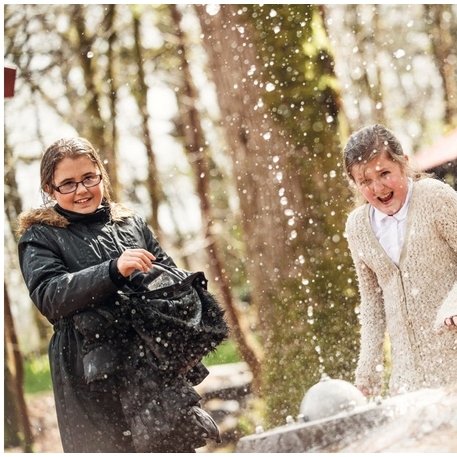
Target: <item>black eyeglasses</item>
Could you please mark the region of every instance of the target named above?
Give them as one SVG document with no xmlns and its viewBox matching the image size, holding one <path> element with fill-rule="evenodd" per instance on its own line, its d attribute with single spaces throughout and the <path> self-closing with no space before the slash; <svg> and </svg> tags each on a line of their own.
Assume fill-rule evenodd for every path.
<svg viewBox="0 0 457 457">
<path fill-rule="evenodd" d="M 55 190 L 62 194 L 68 194 L 76 191 L 79 184 L 82 184 L 85 188 L 89 188 L 97 186 L 101 182 L 102 178 L 102 174 L 96 174 L 98 175 L 89 176 L 80 181 L 71 181 L 58 186 L 51 185 Z"/>
</svg>

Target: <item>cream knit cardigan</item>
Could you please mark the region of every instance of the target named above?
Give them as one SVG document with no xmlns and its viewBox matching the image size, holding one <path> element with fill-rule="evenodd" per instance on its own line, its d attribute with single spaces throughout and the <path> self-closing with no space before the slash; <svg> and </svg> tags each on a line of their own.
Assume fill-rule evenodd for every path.
<svg viewBox="0 0 457 457">
<path fill-rule="evenodd" d="M 427 387 L 435 387 L 451 382 L 457 382 L 457 330 L 444 329 L 443 321 L 446 317 L 457 314 L 457 193 L 450 186 L 430 177 L 414 182 L 407 218 L 406 233 L 398 267 L 392 262 L 374 235 L 369 218 L 369 203 L 357 208 L 349 215 L 346 226 L 346 233 L 357 274 L 360 295 L 361 347 L 356 374 L 356 385 L 369 387 L 379 394 L 382 383 L 383 372 L 383 344 L 386 330 L 389 334 L 391 345 L 392 369 L 389 386 L 391 394 Z"/>
</svg>

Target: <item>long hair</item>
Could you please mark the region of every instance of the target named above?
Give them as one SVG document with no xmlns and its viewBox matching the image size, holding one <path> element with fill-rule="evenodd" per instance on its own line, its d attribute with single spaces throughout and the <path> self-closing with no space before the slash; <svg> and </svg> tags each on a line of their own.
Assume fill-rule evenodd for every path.
<svg viewBox="0 0 457 457">
<path fill-rule="evenodd" d="M 43 200 L 45 204 L 49 201 L 50 190 L 52 187 L 55 170 L 59 162 L 65 158 L 69 158 L 74 159 L 83 156 L 88 157 L 97 167 L 100 171 L 104 187 L 104 198 L 107 202 L 111 202 L 110 191 L 110 181 L 107 172 L 99 155 L 91 143 L 87 139 L 79 137 L 73 138 L 63 138 L 56 141 L 47 148 L 42 158 L 40 167 L 41 189 Z"/>
</svg>

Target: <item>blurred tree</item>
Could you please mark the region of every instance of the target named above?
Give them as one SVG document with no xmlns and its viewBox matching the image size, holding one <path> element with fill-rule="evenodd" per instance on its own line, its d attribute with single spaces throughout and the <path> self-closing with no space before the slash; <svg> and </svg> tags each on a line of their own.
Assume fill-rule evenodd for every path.
<svg viewBox="0 0 457 457">
<path fill-rule="evenodd" d="M 104 135 L 109 137 L 110 148 L 102 153 L 106 155 L 106 159 L 111 166 L 107 166 L 110 171 L 110 180 L 113 175 L 113 179 L 111 183 L 113 196 L 119 198 L 120 186 L 118 176 L 118 171 L 116 166 L 117 158 L 116 150 L 118 137 L 117 120 L 118 82 L 118 70 L 117 65 L 118 61 L 116 45 L 117 45 L 117 33 L 115 20 L 117 12 L 115 4 L 110 4 L 106 6 L 106 13 L 102 22 L 102 29 L 106 35 L 107 47 L 106 59 L 107 61 L 106 69 L 107 97 L 109 101 L 109 110 L 111 115 L 104 126 L 106 131 Z"/>
<path fill-rule="evenodd" d="M 278 424 L 288 414 L 296 414 L 303 392 L 318 380 L 324 371 L 331 375 L 351 378 L 357 349 L 355 304 L 351 298 L 353 292 L 347 281 L 352 280 L 350 264 L 343 237 L 344 212 L 349 194 L 336 172 L 339 166 L 338 98 L 335 92 L 331 57 L 325 47 L 325 37 L 316 7 L 283 5 L 251 7 L 222 4 L 217 14 L 207 14 L 205 7 L 196 7 L 199 17 L 222 112 L 222 118 L 231 152 L 242 213 L 242 221 L 248 257 L 248 277 L 253 283 L 253 300 L 257 306 L 261 321 L 262 341 L 267 356 L 263 369 L 262 392 L 267 402 L 268 424 Z"/>
<path fill-rule="evenodd" d="M 180 61 L 178 69 L 182 75 L 182 87 L 176 92 L 180 114 L 179 130 L 184 142 L 190 165 L 193 167 L 197 193 L 199 197 L 203 223 L 203 229 L 206 249 L 212 274 L 217 280 L 233 337 L 243 358 L 249 366 L 253 375 L 253 383 L 256 389 L 260 381 L 260 364 L 262 357 L 262 353 L 251 333 L 244 317 L 237 309 L 231 289 L 230 281 L 224 264 L 218 238 L 214 231 L 213 207 L 210 196 L 210 180 L 211 176 L 207 146 L 201 124 L 201 118 L 197 108 L 197 91 L 194 85 L 188 62 L 185 41 L 185 36 L 181 28 L 181 22 L 182 16 L 176 5 L 170 5 L 170 12 L 174 24 L 178 42 L 177 51 Z"/>
<path fill-rule="evenodd" d="M 4 353 L 5 357 L 4 370 L 4 400 L 5 416 L 4 421 L 5 443 L 5 447 L 16 446 L 20 444 L 23 446 L 24 452 L 32 452 L 33 437 L 23 390 L 24 377 L 22 356 L 17 339 L 9 298 L 7 285 L 4 281 Z"/>
<path fill-rule="evenodd" d="M 15 242 L 17 241 L 16 232 L 16 224 L 18 215 L 22 212 L 22 201 L 18 192 L 18 184 L 16 178 L 16 167 L 17 161 L 14 156 L 11 146 L 9 145 L 7 131 L 4 135 L 4 192 L 5 214 Z M 31 304 L 33 318 L 38 330 L 39 338 L 39 353 L 46 352 L 49 339 L 49 335 L 51 327 L 48 322 L 35 306 Z M 18 269 L 18 263 L 13 261 L 14 269 Z M 5 238 L 5 243 L 8 241 Z"/>
<path fill-rule="evenodd" d="M 345 6 L 344 19 L 347 29 L 351 31 L 353 38 L 353 50 L 350 64 L 352 69 L 351 74 L 357 93 L 357 99 L 353 109 L 357 111 L 357 117 L 353 122 L 349 121 L 351 131 L 356 130 L 362 126 L 371 123 L 379 123 L 386 124 L 384 104 L 384 90 L 382 82 L 382 65 L 379 60 L 379 53 L 383 47 L 378 38 L 383 36 L 381 28 L 378 5 L 369 5 L 369 11 L 363 10 L 364 6 L 351 4 Z M 319 8 L 323 18 L 323 22 L 327 35 L 330 35 L 333 23 L 328 20 L 327 7 L 323 5 Z M 368 13 L 369 21 L 366 13 Z"/>
<path fill-rule="evenodd" d="M 20 71 L 21 79 L 32 94 L 39 94 L 42 100 L 64 121 L 75 129 L 80 136 L 87 137 L 99 150 L 106 163 L 112 185 L 112 193 L 115 200 L 119 191 L 115 148 L 116 134 L 115 120 L 116 88 L 116 77 L 114 51 L 116 34 L 115 29 L 115 5 L 26 5 L 21 9 L 8 7 L 5 11 L 6 34 L 7 42 L 6 54 Z M 49 21 L 56 23 L 57 27 L 48 28 Z"/>
<path fill-rule="evenodd" d="M 457 57 L 456 44 L 457 34 L 456 17 L 451 5 L 431 5 L 424 5 L 427 15 L 434 58 L 440 74 L 443 83 L 445 103 L 445 121 L 448 127 L 457 127 Z"/>
<path fill-rule="evenodd" d="M 6 447 L 22 445 L 25 452 L 30 452 L 33 444 L 33 439 L 23 388 L 23 358 L 19 345 L 8 293 L 8 285 L 4 278 L 4 401 L 5 419 L 4 423 L 5 443 Z M 12 152 L 7 140 L 7 135 L 5 131 L 4 140 L 4 191 L 5 215 L 9 226 L 14 234 L 16 220 L 22 209 L 22 203 L 18 191 L 15 170 L 15 163 Z M 47 326 L 39 315 L 38 311 L 34 309 L 33 314 L 40 333 L 40 340 L 44 346 L 47 336 Z"/>
<path fill-rule="evenodd" d="M 18 185 L 16 179 L 16 172 L 15 161 L 12 150 L 8 142 L 8 134 L 5 132 L 4 139 L 4 196 L 5 210 L 7 217 L 12 224 L 11 227 L 13 232 L 17 229 L 16 224 L 17 217 L 22 211 L 22 202 L 18 190 Z"/>
<path fill-rule="evenodd" d="M 90 28 L 87 25 L 89 15 L 93 18 L 88 5 L 77 4 L 71 6 L 70 14 L 73 19 L 70 23 L 70 27 L 62 35 L 64 45 L 68 54 L 79 57 L 79 66 L 77 70 L 81 71 L 84 83 L 84 93 L 82 100 L 84 106 L 83 110 L 86 114 L 85 119 L 80 122 L 80 134 L 88 138 L 96 147 L 104 159 L 111 182 L 113 199 L 117 201 L 119 189 L 117 170 L 117 163 L 114 140 L 116 136 L 115 121 L 116 116 L 115 107 L 116 98 L 112 90 L 116 87 L 115 75 L 113 71 L 114 57 L 112 50 L 115 37 L 114 25 L 115 13 L 115 5 L 105 5 L 99 24 Z M 102 105 L 106 97 L 108 98 L 107 109 L 103 109 Z M 104 60 L 108 63 L 107 68 L 103 68 L 101 64 Z M 108 49 L 107 55 L 110 59 L 102 59 L 106 56 L 104 49 Z M 97 41 L 104 44 L 97 46 Z M 111 131 L 106 127 L 111 124 Z M 108 40 L 108 48 L 104 45 Z M 108 133 L 112 134 L 108 138 Z"/>
<path fill-rule="evenodd" d="M 149 221 L 159 241 L 161 237 L 161 231 L 158 219 L 158 210 L 159 206 L 163 200 L 163 191 L 161 185 L 156 163 L 151 131 L 149 125 L 151 121 L 147 103 L 148 97 L 148 86 L 146 82 L 146 74 L 144 66 L 145 60 L 143 51 L 142 38 L 140 27 L 141 9 L 138 5 L 131 5 L 133 27 L 134 49 L 133 54 L 137 68 L 137 84 L 130 85 L 131 90 L 137 103 L 141 118 L 142 139 L 146 150 L 148 161 L 147 187 L 150 195 L 151 207 L 151 216 Z"/>
<path fill-rule="evenodd" d="M 435 141 L 443 132 L 443 122 L 451 127 L 450 120 L 455 102 L 456 60 L 452 45 L 457 33 L 455 17 L 457 10 L 456 5 L 365 5 L 325 5 L 326 26 L 334 51 L 338 78 L 344 88 L 342 94 L 351 132 L 371 123 L 382 122 L 400 135 L 406 151 L 412 153 Z"/>
</svg>

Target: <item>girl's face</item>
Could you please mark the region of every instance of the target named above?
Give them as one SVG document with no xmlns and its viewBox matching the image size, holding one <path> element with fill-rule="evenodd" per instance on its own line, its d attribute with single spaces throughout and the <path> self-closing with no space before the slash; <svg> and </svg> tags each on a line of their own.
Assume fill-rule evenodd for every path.
<svg viewBox="0 0 457 457">
<path fill-rule="evenodd" d="M 86 156 L 82 156 L 75 158 L 71 158 L 67 157 L 61 160 L 57 165 L 54 171 L 53 186 L 55 187 L 49 191 L 63 209 L 83 214 L 89 214 L 95 211 L 101 204 L 103 197 L 103 180 L 94 186 L 91 185 L 97 181 L 97 175 L 100 175 L 100 171 L 96 165 Z M 55 188 L 65 184 L 79 182 L 76 189 L 69 193 L 61 193 Z M 81 181 L 86 180 L 85 183 L 92 187 L 86 188 Z M 60 188 L 65 191 L 67 190 Z"/>
<path fill-rule="evenodd" d="M 373 207 L 386 214 L 393 215 L 399 211 L 405 202 L 408 190 L 408 178 L 404 167 L 399 163 L 391 159 L 387 152 L 383 151 L 368 162 L 357 164 L 352 167 L 351 174 L 354 180 L 356 186 L 363 196 Z"/>
</svg>

